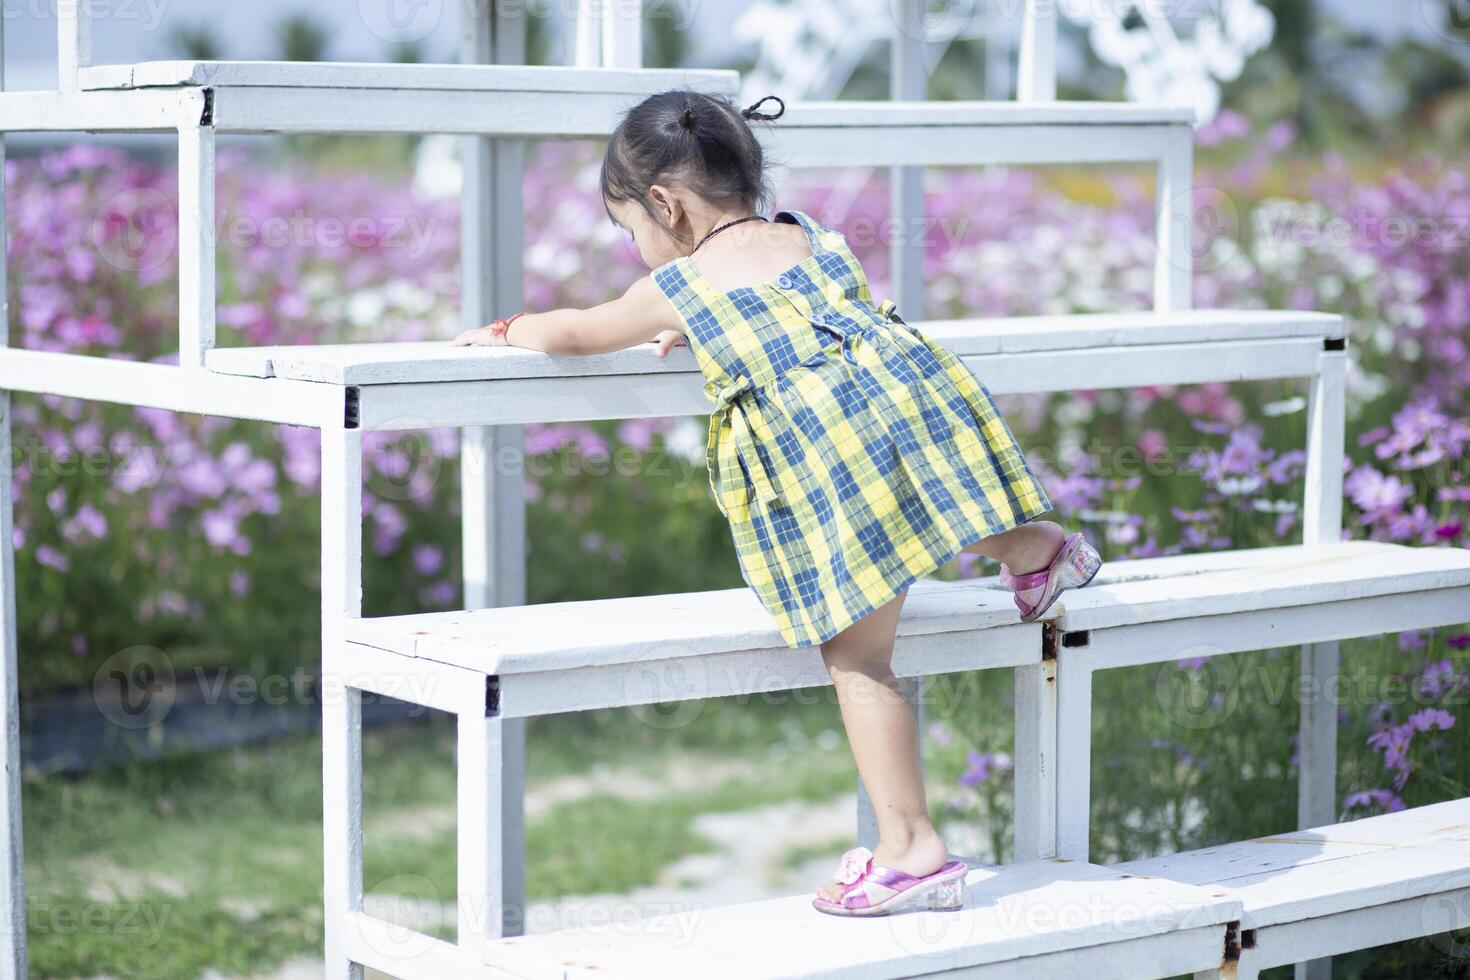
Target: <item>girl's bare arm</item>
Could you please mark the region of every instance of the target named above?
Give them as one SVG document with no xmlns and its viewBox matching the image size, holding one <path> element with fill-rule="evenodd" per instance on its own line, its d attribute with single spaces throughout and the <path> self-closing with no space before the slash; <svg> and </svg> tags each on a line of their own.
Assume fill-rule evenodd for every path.
<svg viewBox="0 0 1470 980">
<path fill-rule="evenodd" d="M 503 337 L 495 335 L 488 327 L 465 331 L 452 340 L 455 346 L 485 345 L 490 346 L 508 345 L 537 350 L 556 355 L 584 355 L 613 352 L 643 342 L 660 341 L 660 356 L 671 346 L 667 333 L 682 333 L 683 324 L 676 310 L 649 275 L 639 278 L 621 297 L 587 309 L 567 308 L 518 316 Z"/>
</svg>

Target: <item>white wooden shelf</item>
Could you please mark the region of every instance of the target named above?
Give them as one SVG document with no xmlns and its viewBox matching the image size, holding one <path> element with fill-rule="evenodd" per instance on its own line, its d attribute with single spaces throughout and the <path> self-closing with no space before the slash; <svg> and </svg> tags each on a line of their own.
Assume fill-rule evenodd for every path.
<svg viewBox="0 0 1470 980">
<path fill-rule="evenodd" d="M 752 591 L 744 588 L 697 593 L 569 602 L 349 620 L 344 627 L 349 663 L 382 665 L 371 673 L 400 677 L 444 663 L 480 678 L 495 676 L 501 692 L 499 710 L 504 718 L 827 685 L 831 680 L 815 651 L 803 656 L 787 647 Z M 1009 594 L 994 589 L 988 579 L 955 583 L 921 581 L 913 587 L 898 630 L 893 669 L 902 677 L 1040 663 L 1041 626 L 1021 623 Z"/>
<path fill-rule="evenodd" d="M 1091 976 L 1167 976 L 1215 966 L 1221 957 L 1226 924 L 1239 917 L 1240 901 L 1217 890 L 1159 878 L 1125 877 L 1104 866 L 1079 862 L 1038 861 L 971 869 L 965 884 L 965 907 L 959 911 L 905 913 L 879 922 L 840 918 L 815 912 L 807 895 L 720 907 L 687 909 L 606 928 L 588 927 L 493 941 L 485 947 L 486 977 L 528 980 L 773 980 L 777 978 L 861 978 L 869 980 L 955 973 L 969 978 L 1074 976 L 1082 965 Z"/>
<path fill-rule="evenodd" d="M 710 404 L 691 351 L 681 346 L 660 360 L 648 344 L 594 357 L 557 357 L 517 348 L 455 348 L 444 342 L 431 342 L 213 349 L 204 356 L 207 369 L 218 375 L 337 386 L 353 390 L 356 424 L 369 430 L 692 415 L 708 413 Z M 1323 356 L 1339 356 L 1345 322 L 1338 316 L 1290 311 L 1186 311 L 931 321 L 917 326 L 958 355 L 994 394 L 1309 377 L 1320 375 Z"/>
<path fill-rule="evenodd" d="M 698 86 L 705 91 L 733 94 L 738 90 L 738 72 L 719 70 L 580 68 L 550 66 L 261 61 L 173 61 L 91 66 L 79 72 L 82 90 L 176 87 L 255 87 L 305 89 L 350 89 L 470 92 L 585 94 L 651 94 L 680 85 Z"/>
<path fill-rule="evenodd" d="M 1111 866 L 1056 860 L 977 868 L 967 878 L 964 908 L 955 912 L 913 912 L 879 923 L 830 917 L 811 911 L 807 895 L 714 908 L 694 907 L 612 926 L 597 924 L 493 941 L 486 944 L 484 978 L 529 980 L 672 980 L 692 976 L 749 980 L 852 977 L 881 978 L 962 973 L 968 977 L 1159 977 L 1191 973 L 1202 980 L 1250 979 L 1267 967 L 1445 931 L 1470 925 L 1470 799 Z"/>
<path fill-rule="evenodd" d="M 686 349 L 676 350 L 668 360 L 652 356 L 648 345 L 596 356 L 559 357 L 521 348 L 451 347 L 447 341 L 217 348 L 206 353 L 205 367 L 220 374 L 307 381 L 341 385 L 363 385 L 584 377 L 601 375 L 686 374 L 698 371 Z M 1344 322 L 1338 315 L 1293 311 L 1196 310 L 1175 312 L 958 319 L 917 323 L 919 329 L 957 355 L 974 356 L 1169 345 L 1211 344 L 1246 341 L 1343 338 Z"/>
<path fill-rule="evenodd" d="M 1055 605 L 1057 626 L 1068 633 L 1255 612 L 1265 613 L 1297 607 L 1318 607 L 1393 596 L 1406 596 L 1470 588 L 1470 550 L 1440 547 L 1413 547 L 1366 540 L 1352 540 L 1321 546 L 1277 546 L 1264 549 L 1234 550 L 1189 557 L 1170 556 L 1107 564 L 1087 588 L 1066 593 Z M 1353 632 L 1353 625 L 1323 615 L 1315 630 L 1325 634 L 1311 639 L 1333 639 L 1374 634 Z M 1470 591 L 1458 611 L 1470 617 Z M 1383 621 L 1383 633 L 1398 629 L 1390 621 Z M 1350 632 L 1330 636 L 1335 626 Z"/>
<path fill-rule="evenodd" d="M 829 683 L 819 659 L 792 654 L 749 588 L 675 595 L 556 603 L 348 620 L 344 634 L 353 656 L 377 650 L 397 658 L 383 671 L 402 674 L 424 660 L 498 678 L 503 690 L 500 712 L 513 716 L 743 693 L 756 678 L 763 691 Z M 1104 638 L 1084 635 L 1101 668 L 1201 654 L 1207 642 L 1215 654 L 1263 647 L 1262 637 L 1231 624 L 1233 619 L 1260 620 L 1284 642 L 1305 643 L 1376 633 L 1349 609 L 1362 604 L 1385 629 L 1395 629 L 1393 605 L 1426 625 L 1470 612 L 1470 551 L 1351 541 L 1154 558 L 1106 565 L 1106 578 L 1061 597 L 1046 617 L 1069 636 L 1126 625 L 1153 625 L 1156 643 L 1133 637 L 1102 649 Z M 895 673 L 914 676 L 1035 663 L 1043 656 L 1032 624 L 1021 624 L 1010 594 L 991 577 L 954 582 L 922 581 L 914 587 L 898 627 Z M 659 671 L 680 688 L 655 695 L 629 681 L 643 671 Z M 1189 625 L 1184 641 L 1156 629 L 1171 621 Z M 1280 626 L 1294 610 L 1316 613 L 1288 631 Z M 1321 615 L 1322 608 L 1336 604 L 1342 615 Z M 1439 613 L 1419 609 L 1420 602 L 1433 602 Z"/>
<path fill-rule="evenodd" d="M 672 88 L 687 88 L 734 96 L 739 86 L 738 72 L 718 70 L 583 68 L 491 65 L 423 65 L 225 61 L 167 61 L 87 67 L 79 71 L 80 91 L 50 101 L 64 111 L 48 121 L 39 110 L 48 102 L 32 97 L 40 93 L 13 93 L 0 97 L 0 106 L 10 106 L 21 126 L 0 120 L 0 129 L 27 128 L 67 129 L 71 118 L 98 113 L 87 106 L 122 103 L 119 129 L 137 128 L 123 98 L 205 90 L 211 96 L 202 122 L 217 133 L 442 133 L 503 136 L 606 137 L 624 111 L 642 97 Z"/>
<path fill-rule="evenodd" d="M 1114 865 L 1116 872 L 1151 876 L 1225 890 L 1243 903 L 1239 926 L 1245 946 L 1241 951 L 1237 977 L 1252 978 L 1263 968 L 1445 932 L 1470 925 L 1470 800 L 1460 799 L 1357 820 Z"/>
</svg>

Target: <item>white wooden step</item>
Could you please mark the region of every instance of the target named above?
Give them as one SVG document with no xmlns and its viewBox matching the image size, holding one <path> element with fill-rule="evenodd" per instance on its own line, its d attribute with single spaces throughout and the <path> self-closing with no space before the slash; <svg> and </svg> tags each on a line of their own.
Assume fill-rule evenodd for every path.
<svg viewBox="0 0 1470 980">
<path fill-rule="evenodd" d="M 508 716 L 792 688 L 828 683 L 817 651 L 787 649 L 751 589 L 710 592 L 572 602 L 348 620 L 344 633 L 353 650 L 429 661 L 495 677 L 523 692 L 502 705 Z M 1323 603 L 1351 604 L 1353 598 L 1376 597 L 1402 606 L 1428 624 L 1435 621 L 1415 603 L 1434 600 L 1446 615 L 1470 619 L 1470 552 L 1461 549 L 1413 548 L 1377 542 L 1354 541 L 1320 546 L 1288 546 L 1110 563 L 1091 586 L 1066 593 L 1049 614 L 1067 632 L 1087 629 L 1089 647 L 1109 651 L 1107 625 L 1121 623 L 1158 630 L 1174 622 L 1187 625 L 1192 644 L 1201 617 L 1265 618 L 1268 628 L 1289 613 L 1307 616 L 1304 637 L 1336 638 L 1351 615 L 1313 616 Z M 954 582 L 922 581 L 914 586 L 900 621 L 893 668 L 902 677 L 1035 663 L 1040 658 L 1039 624 L 1021 624 L 1011 596 L 993 577 Z M 1153 645 L 1131 637 L 1119 652 L 1099 656 L 1098 666 L 1122 666 L 1124 656 L 1140 663 L 1191 655 L 1167 638 Z M 1218 651 L 1265 648 L 1277 635 L 1220 631 Z"/>
<path fill-rule="evenodd" d="M 937 166 L 1012 165 L 1186 160 L 1193 137 L 1192 107 L 1098 102 L 837 102 L 793 104 L 779 121 L 761 130 L 772 160 L 802 167 L 892 166 L 897 165 Z"/>
<path fill-rule="evenodd" d="M 361 385 L 655 374 L 699 374 L 688 349 L 675 350 L 666 360 L 651 355 L 651 344 L 596 356 L 559 357 L 520 348 L 451 347 L 447 341 L 217 348 L 206 353 L 206 368 L 224 374 L 281 378 L 344 385 Z M 1334 339 L 1343 337 L 1344 321 L 1340 316 L 1300 311 L 1201 310 L 1167 313 L 1097 314 L 926 321 L 917 326 L 960 357 L 1144 347 L 1152 345 L 1205 345 L 1267 340 Z"/>
<path fill-rule="evenodd" d="M 947 912 L 911 912 L 870 921 L 833 917 L 813 910 L 808 895 L 731 906 L 700 908 L 638 920 L 492 941 L 485 946 L 489 977 L 535 980 L 690 980 L 766 980 L 770 978 L 841 978 L 845 980 L 876 980 L 968 970 L 964 976 L 1037 977 L 1072 975 L 1084 964 L 1090 978 L 1166 976 L 1217 966 L 1223 953 L 1225 924 L 1240 917 L 1240 902 L 1219 890 L 1157 878 L 1124 876 L 1099 865 L 1048 860 L 970 871 L 962 910 Z"/>
<path fill-rule="evenodd" d="M 738 90 L 738 72 L 720 70 L 580 68 L 549 66 L 259 61 L 204 61 L 172 60 L 126 64 L 95 65 L 79 70 L 81 88 L 89 90 L 132 89 L 166 87 L 248 87 L 338 89 L 386 89 L 467 92 L 590 94 L 651 94 L 685 84 L 706 91 L 733 94 Z"/>
<path fill-rule="evenodd" d="M 1224 885 L 1241 898 L 1244 906 L 1241 926 L 1250 928 L 1303 919 L 1470 886 L 1470 799 L 1462 799 L 1305 830 L 1287 832 L 1181 853 L 1113 865 L 1118 872 L 1157 876 L 1200 885 Z"/>
<path fill-rule="evenodd" d="M 84 92 L 208 88 L 215 92 L 211 121 L 220 132 L 434 132 L 521 135 L 597 136 L 609 133 L 617 118 L 613 107 L 626 108 L 632 97 L 682 87 L 734 95 L 740 86 L 737 72 L 672 69 L 587 69 L 546 66 L 218 61 L 164 61 L 86 67 L 78 73 Z M 1195 114 L 1190 106 L 1097 102 L 1033 102 L 963 101 L 919 103 L 833 101 L 792 104 L 779 122 L 761 129 L 777 162 L 801 166 L 887 165 L 898 162 L 943 165 L 1110 160 L 1160 160 L 1166 153 L 1165 143 L 1147 134 L 1166 130 L 1186 140 Z M 1091 130 L 1084 139 L 1069 136 L 1077 126 Z M 912 140 L 915 129 L 924 129 L 923 140 Z"/>
<path fill-rule="evenodd" d="M 1349 541 L 1317 546 L 1292 546 L 1109 563 L 1087 588 L 1068 591 L 1053 606 L 1054 621 L 1064 634 L 1078 634 L 1092 652 L 1096 667 L 1115 667 L 1189 656 L 1202 656 L 1453 625 L 1470 620 L 1470 550 L 1445 547 L 1412 547 L 1372 541 Z"/>
<path fill-rule="evenodd" d="M 400 679 L 419 672 L 432 677 L 434 665 L 446 664 L 468 671 L 467 678 L 495 675 L 500 691 L 499 713 L 512 717 L 793 689 L 831 684 L 818 650 L 788 648 L 750 588 L 742 588 L 709 592 L 571 602 L 351 620 L 345 624 L 349 663 L 362 664 L 370 675 Z M 988 587 L 988 579 L 959 583 L 922 581 L 913 585 L 899 629 L 892 667 L 899 676 L 919 676 L 1038 663 L 1041 658 L 1041 625 L 1021 623 L 1009 595 Z"/>
<path fill-rule="evenodd" d="M 217 133 L 439 133 L 539 137 L 606 137 L 626 110 L 647 95 L 677 87 L 733 95 L 739 90 L 738 72 L 673 69 L 586 69 L 544 66 L 378 64 L 374 63 L 217 62 L 171 61 L 89 67 L 80 72 L 83 91 L 76 107 L 109 94 L 210 91 L 208 121 Z"/>
<path fill-rule="evenodd" d="M 1240 977 L 1253 977 L 1264 968 L 1445 932 L 1470 925 L 1470 799 L 1462 799 L 1369 818 L 1116 865 L 1113 870 L 1223 888 L 1242 901 Z"/>
</svg>

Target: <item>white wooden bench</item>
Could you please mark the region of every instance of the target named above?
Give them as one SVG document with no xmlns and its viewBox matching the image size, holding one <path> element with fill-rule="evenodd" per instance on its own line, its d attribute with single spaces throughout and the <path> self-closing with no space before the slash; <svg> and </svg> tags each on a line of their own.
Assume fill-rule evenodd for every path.
<svg viewBox="0 0 1470 980">
<path fill-rule="evenodd" d="M 1021 624 L 1007 592 L 990 578 L 917 585 L 901 619 L 894 668 L 902 678 L 1007 666 L 1016 668 L 1016 842 L 1021 860 L 1052 853 L 1049 821 L 1066 830 L 1073 815 L 1054 794 L 1070 791 L 1085 803 L 1087 787 L 1053 782 L 1056 775 L 1086 768 L 1086 741 L 1073 745 L 1069 712 L 1082 713 L 1081 732 L 1090 728 L 1087 704 L 1073 699 L 1073 690 L 1088 691 L 1086 676 L 1066 673 L 1070 659 L 1099 650 L 1131 663 L 1325 640 L 1464 617 L 1470 608 L 1470 553 L 1457 549 L 1418 549 L 1377 542 L 1355 541 L 1327 545 L 1274 547 L 1113 563 L 1096 583 L 1066 597 L 1043 623 Z M 682 595 L 563 603 L 352 620 L 345 625 L 345 649 L 329 658 L 354 687 L 456 713 L 460 731 L 458 901 L 461 936 L 487 935 L 493 925 L 473 919 L 476 910 L 501 907 L 500 882 L 485 876 L 485 817 L 505 795 L 495 754 L 478 747 L 499 744 L 502 720 L 550 713 L 816 686 L 829 683 L 818 652 L 787 650 L 749 589 Z M 359 841 L 342 840 L 335 861 L 360 863 Z M 358 928 L 387 928 L 358 913 Z M 1070 621 L 1082 629 L 1058 630 L 1057 624 Z"/>
<path fill-rule="evenodd" d="M 494 941 L 486 946 L 483 976 L 500 980 L 681 980 L 688 977 L 736 980 L 932 976 L 1039 978 L 1080 975 L 1141 980 L 1191 973 L 1199 980 L 1250 979 L 1267 967 L 1470 926 L 1470 799 L 1111 866 L 1055 859 L 971 870 L 961 911 L 907 913 L 878 921 L 840 919 L 817 913 L 806 895 L 716 908 L 696 908 Z M 445 977 L 463 968 L 444 946 L 415 947 L 422 961 L 437 959 Z M 357 941 L 368 947 L 388 941 L 374 924 L 355 921 Z"/>
<path fill-rule="evenodd" d="M 175 131 L 179 140 L 180 367 L 28 350 L 0 353 L 0 388 L 316 426 L 322 430 L 325 897 L 328 976 L 359 977 L 365 962 L 404 976 L 480 975 L 485 951 L 522 894 L 519 719 L 539 712 L 822 682 L 814 658 L 780 648 L 747 596 L 681 597 L 707 621 L 683 634 L 663 617 L 614 633 L 638 601 L 573 608 L 579 616 L 603 615 L 616 646 L 595 650 L 582 635 L 509 649 L 495 631 L 569 609 L 517 610 L 515 623 L 467 612 L 405 625 L 361 616 L 361 439 L 365 431 L 461 425 L 469 464 L 517 441 L 520 422 L 703 413 L 708 407 L 688 354 L 658 363 L 638 349 L 573 363 L 522 352 L 454 352 L 417 345 L 376 345 L 354 349 L 215 351 L 214 151 L 219 132 L 447 132 L 480 138 L 465 140 L 464 325 L 521 305 L 519 223 L 520 137 L 605 135 L 638 95 L 680 84 L 729 93 L 739 85 L 734 73 L 541 69 L 476 65 L 394 66 L 192 62 L 92 67 L 86 4 L 60 5 L 58 92 L 0 93 L 3 131 Z M 997 392 L 1301 377 L 1311 381 L 1305 538 L 1336 571 L 1314 570 L 1285 603 L 1239 587 L 1213 556 L 1157 560 L 1170 597 L 1154 603 L 1140 586 L 1104 579 L 1091 607 L 1068 596 L 1046 626 L 1009 621 L 1009 596 L 976 583 L 919 586 L 904 622 L 897 667 L 909 676 L 1010 663 L 1017 671 L 1019 853 L 1039 858 L 1086 828 L 1057 810 L 1057 699 L 1096 669 L 1177 646 L 1187 626 L 1229 619 L 1234 643 L 1339 635 L 1310 605 L 1346 599 L 1359 626 L 1372 608 L 1423 611 L 1418 627 L 1441 621 L 1462 588 L 1459 567 L 1410 549 L 1350 552 L 1335 544 L 1340 526 L 1344 337 L 1340 320 L 1315 314 L 1190 312 L 1191 136 L 1188 113 L 1175 108 L 1054 103 L 1055 4 L 1027 0 L 1019 104 L 796 104 L 770 134 L 775 156 L 794 166 L 894 166 L 894 216 L 909 223 L 922 216 L 921 165 L 1147 161 L 1157 172 L 1154 314 L 925 324 Z M 362 914 L 360 690 L 382 689 L 459 715 L 459 946 L 419 936 L 423 955 L 394 959 L 394 930 Z M 1168 884 L 1166 928 L 1130 932 L 1139 879 L 1121 879 L 1096 921 L 1036 928 L 997 958 L 962 943 L 949 947 L 938 968 L 1006 973 L 1026 961 L 1041 975 L 1087 970 L 1102 975 L 1125 954 L 1163 972 L 1218 968 L 1230 897 Z M 487 467 L 464 467 L 466 605 L 522 602 L 520 485 Z M 1333 802 L 1330 713 L 1303 710 L 1302 815 Z M 468 15 L 461 34 L 463 61 L 524 60 L 517 36 L 490 4 Z M 13 765 L 0 793 L 9 847 L 0 857 L 11 935 L 23 938 L 17 772 Z M 921 99 L 922 4 L 905 0 L 897 20 L 895 98 Z M 901 312 L 922 309 L 922 244 L 912 236 L 894 246 L 894 297 Z M 1078 900 L 1080 885 L 1114 873 L 1081 863 L 1037 862 L 1029 889 Z M 875 945 L 856 948 L 845 975 L 887 976 L 912 967 Z M 632 18 L 608 19 L 602 63 L 625 63 L 639 36 Z M 1 720 L 15 718 L 14 619 L 4 613 Z M 1305 647 L 1305 671 L 1320 679 L 1336 668 L 1332 640 Z M 18 937 L 0 964 L 0 979 L 25 975 L 24 944 Z M 1292 555 L 1238 554 L 1220 561 L 1280 570 Z M 728 957 L 731 939 L 714 927 L 700 932 Z M 9 517 L 9 482 L 0 476 L 0 530 Z M 8 576 L 9 536 L 0 533 L 0 575 Z M 1112 643 L 1130 648 L 1106 664 L 1094 659 Z M 1407 589 L 1434 580 L 1427 605 Z M 1200 922 L 1178 920 L 1183 907 L 1205 916 Z M 1272 616 L 1291 626 L 1271 634 Z"/>
<path fill-rule="evenodd" d="M 1173 558 L 1157 558 L 1107 565 L 1087 588 L 1064 595 L 1053 608 L 1054 645 L 1057 651 L 1059 743 L 1069 747 L 1058 759 L 1058 855 L 1080 860 L 1088 858 L 1092 674 L 1097 670 L 1298 645 L 1311 647 L 1339 640 L 1458 624 L 1470 619 L 1470 551 L 1456 548 L 1406 548 L 1366 540 L 1310 547 L 1294 546 Z M 1325 674 L 1329 683 L 1303 695 L 1303 709 L 1322 714 L 1336 732 L 1335 663 Z"/>
<path fill-rule="evenodd" d="M 1114 871 L 1221 888 L 1242 901 L 1243 909 L 1233 942 L 1234 967 L 1201 972 L 1197 980 L 1252 980 L 1266 968 L 1470 927 L 1470 799 L 1462 799 L 1316 828 L 1289 832 L 1177 854 L 1113 865 Z"/>
</svg>

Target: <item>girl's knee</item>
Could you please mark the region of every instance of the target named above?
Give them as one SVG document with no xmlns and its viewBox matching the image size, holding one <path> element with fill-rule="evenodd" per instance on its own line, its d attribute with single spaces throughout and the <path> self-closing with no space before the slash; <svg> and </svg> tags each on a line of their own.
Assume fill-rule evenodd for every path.
<svg viewBox="0 0 1470 980">
<path fill-rule="evenodd" d="M 891 668 L 893 650 L 891 643 L 864 642 L 866 638 L 858 636 L 848 637 L 840 635 L 822 645 L 821 650 L 824 662 L 830 672 L 837 671 L 870 673 L 875 670 Z"/>
</svg>

